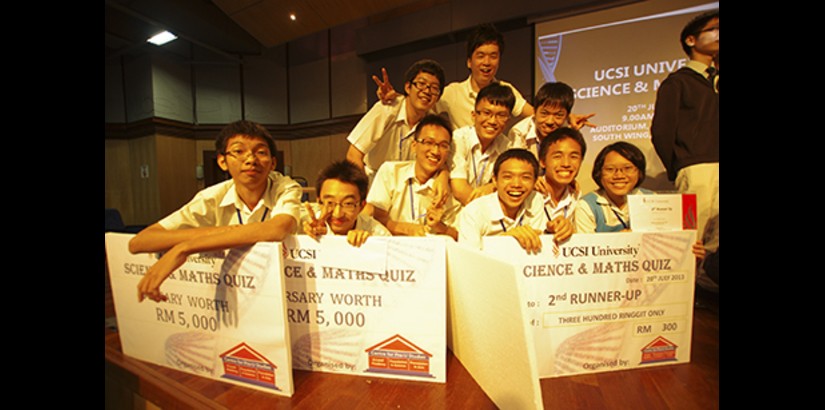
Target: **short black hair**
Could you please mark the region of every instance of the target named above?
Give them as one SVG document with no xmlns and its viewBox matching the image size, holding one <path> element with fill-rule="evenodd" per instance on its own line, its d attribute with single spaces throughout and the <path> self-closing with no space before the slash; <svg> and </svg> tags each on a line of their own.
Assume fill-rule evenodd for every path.
<svg viewBox="0 0 825 410">
<path fill-rule="evenodd" d="M 711 20 L 719 17 L 719 9 L 715 9 L 699 15 L 690 20 L 684 27 L 680 35 L 680 43 L 685 53 L 690 57 L 693 47 L 687 46 L 686 41 L 687 37 L 692 36 L 698 36 L 703 27 Z"/>
<path fill-rule="evenodd" d="M 324 182 L 329 179 L 333 179 L 354 185 L 358 188 L 360 196 L 359 200 L 365 200 L 368 192 L 369 180 L 365 172 L 353 163 L 347 160 L 341 160 L 332 163 L 320 171 L 317 179 L 316 186 L 317 196 L 320 201 L 321 197 L 321 189 Z"/>
<path fill-rule="evenodd" d="M 494 82 L 480 90 L 477 95 L 474 107 L 477 107 L 482 100 L 486 100 L 495 105 L 500 105 L 506 107 L 511 113 L 515 105 L 515 96 L 511 88 L 508 86 L 503 85 L 497 82 Z"/>
<path fill-rule="evenodd" d="M 437 61 L 430 59 L 423 59 L 415 62 L 413 65 L 409 67 L 405 73 L 405 84 L 412 82 L 420 72 L 428 73 L 434 76 L 438 79 L 440 89 L 443 90 L 445 86 L 445 76 L 443 68 Z"/>
<path fill-rule="evenodd" d="M 226 125 L 218 134 L 215 141 L 216 151 L 222 155 L 226 155 L 226 145 L 228 140 L 233 136 L 240 135 L 263 139 L 267 144 L 270 150 L 270 154 L 274 156 L 276 152 L 276 146 L 273 138 L 263 125 L 252 121 L 244 120 L 239 120 Z"/>
<path fill-rule="evenodd" d="M 494 175 L 497 179 L 500 170 L 501 164 L 510 159 L 517 159 L 529 163 L 533 169 L 534 178 L 538 177 L 539 164 L 534 154 L 529 150 L 521 148 L 511 148 L 500 155 L 496 160 L 493 171 L 494 171 Z"/>
<path fill-rule="evenodd" d="M 565 138 L 569 138 L 575 141 L 580 145 L 582 158 L 583 158 L 586 152 L 586 143 L 580 131 L 567 127 L 563 127 L 555 130 L 550 133 L 540 142 L 539 151 L 539 158 L 544 159 L 548 150 L 549 150 L 550 145 L 557 141 L 561 140 Z"/>
<path fill-rule="evenodd" d="M 604 165 L 605 157 L 611 152 L 615 152 L 634 164 L 638 171 L 639 175 L 638 180 L 634 189 L 641 185 L 645 178 L 646 160 L 642 151 L 633 144 L 623 141 L 619 141 L 604 147 L 596 157 L 592 171 L 592 178 L 599 188 L 604 189 L 601 180 L 602 169 Z"/>
<path fill-rule="evenodd" d="M 533 102 L 534 109 L 536 110 L 544 104 L 549 104 L 552 106 L 559 106 L 567 110 L 568 114 L 571 112 L 575 101 L 575 96 L 572 87 L 562 82 L 549 82 L 542 85 L 536 93 Z"/>
<path fill-rule="evenodd" d="M 417 123 L 415 132 L 414 133 L 414 139 L 417 140 L 423 127 L 431 125 L 438 126 L 444 128 L 448 133 L 450 137 L 450 140 L 452 140 L 452 128 L 449 121 L 441 115 L 431 114 L 427 114 Z"/>
<path fill-rule="evenodd" d="M 499 51 L 499 55 L 503 55 L 504 49 L 504 40 L 503 36 L 493 25 L 488 23 L 489 24 L 482 24 L 476 27 L 470 34 L 467 43 L 467 59 L 471 58 L 476 49 L 481 46 L 488 43 L 494 43 L 498 45 Z"/>
</svg>

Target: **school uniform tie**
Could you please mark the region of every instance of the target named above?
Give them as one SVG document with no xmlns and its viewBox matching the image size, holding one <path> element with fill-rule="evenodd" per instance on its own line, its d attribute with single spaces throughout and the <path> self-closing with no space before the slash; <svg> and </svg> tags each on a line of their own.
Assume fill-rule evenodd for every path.
<svg viewBox="0 0 825 410">
<path fill-rule="evenodd" d="M 715 84 L 715 80 L 718 74 L 718 70 L 716 68 L 712 67 L 708 67 L 706 70 L 707 75 L 708 73 L 708 78 L 712 87 L 715 91 L 718 91 L 718 84 Z"/>
</svg>

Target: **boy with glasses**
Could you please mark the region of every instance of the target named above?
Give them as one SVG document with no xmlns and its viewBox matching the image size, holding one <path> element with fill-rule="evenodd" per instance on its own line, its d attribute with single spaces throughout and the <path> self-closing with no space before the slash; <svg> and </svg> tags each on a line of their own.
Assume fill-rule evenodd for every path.
<svg viewBox="0 0 825 410">
<path fill-rule="evenodd" d="M 167 300 L 160 292 L 159 287 L 169 274 L 182 265 L 188 256 L 197 253 L 249 245 L 262 241 L 281 241 L 288 234 L 295 233 L 299 219 L 301 188 L 298 183 L 276 171 L 275 142 L 266 129 L 259 124 L 249 121 L 237 121 L 225 126 L 216 138 L 217 164 L 231 175 L 231 179 L 203 189 L 186 205 L 137 234 L 129 243 L 129 252 L 165 252 L 163 256 L 150 268 L 138 284 L 138 298 L 141 302 L 146 296 L 155 301 Z"/>
<path fill-rule="evenodd" d="M 371 180 L 379 166 L 386 161 L 405 161 L 413 159 L 410 148 L 417 124 L 435 105 L 441 95 L 441 89 L 444 83 L 444 71 L 440 64 L 433 60 L 418 60 L 405 73 L 405 97 L 400 99 L 400 103 L 390 106 L 377 103 L 368 111 L 351 132 L 347 138 L 350 144 L 345 158 L 363 169 Z M 446 175 L 443 182 L 446 186 Z"/>
<path fill-rule="evenodd" d="M 381 223 L 361 211 L 366 202 L 369 182 L 365 172 L 349 161 L 343 160 L 332 163 L 320 172 L 316 186 L 318 198 L 318 203 L 305 203 L 305 210 L 301 215 L 303 232 L 316 239 L 330 231 L 336 235 L 346 235 L 349 244 L 359 247 L 371 236 L 390 236 L 391 234 Z"/>
<path fill-rule="evenodd" d="M 459 205 L 450 194 L 442 205 L 435 201 L 434 181 L 449 157 L 452 137 L 449 123 L 442 117 L 431 114 L 423 118 L 416 129 L 411 147 L 415 157 L 415 161 L 387 162 L 381 165 L 377 172 L 367 196 L 367 201 L 374 209 L 374 217 L 389 229 L 393 235 L 416 236 L 424 236 L 429 233 L 450 235 L 453 239 L 457 238 L 457 232 L 451 226 Z"/>
<path fill-rule="evenodd" d="M 516 99 L 510 87 L 494 83 L 479 91 L 476 100 L 475 109 L 472 113 L 473 125 L 457 129 L 454 134 L 454 151 L 450 168 L 450 183 L 454 197 L 464 206 L 474 199 L 493 192 L 495 188 L 493 181 L 493 167 L 499 155 L 513 146 L 513 142 L 503 133 Z"/>
</svg>

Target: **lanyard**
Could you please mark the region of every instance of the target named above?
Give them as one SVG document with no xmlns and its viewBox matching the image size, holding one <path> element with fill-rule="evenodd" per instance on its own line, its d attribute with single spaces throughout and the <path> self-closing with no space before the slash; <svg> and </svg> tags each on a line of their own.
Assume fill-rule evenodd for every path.
<svg viewBox="0 0 825 410">
<path fill-rule="evenodd" d="M 546 206 L 543 208 L 548 221 L 552 221 L 552 220 L 551 216 L 547 210 Z M 567 216 L 569 204 L 567 205 L 565 205 L 563 212 L 564 218 L 567 218 Z"/>
<path fill-rule="evenodd" d="M 398 152 L 399 158 L 397 158 L 401 161 L 405 161 L 408 160 L 408 156 L 404 155 L 403 145 L 406 139 L 410 138 L 413 134 L 409 135 L 405 137 L 403 135 L 403 129 L 399 129 L 399 137 Z"/>
<path fill-rule="evenodd" d="M 411 211 L 411 215 L 412 221 L 417 221 L 419 217 L 420 218 L 426 216 L 426 212 L 422 214 L 417 218 L 416 217 L 416 208 L 414 204 L 414 196 L 412 184 L 413 184 L 413 179 L 412 177 L 407 180 L 408 182 L 410 202 Z"/>
<path fill-rule="evenodd" d="M 629 225 L 624 221 L 616 210 L 611 207 L 611 209 L 616 217 L 617 217 L 624 228 L 627 229 L 629 228 Z"/>
<path fill-rule="evenodd" d="M 244 224 L 241 214 L 240 210 L 237 208 L 236 207 L 236 212 L 239 222 L 240 226 Z M 261 219 L 261 221 L 262 223 L 265 219 L 269 211 L 269 209 L 270 208 L 266 207 Z"/>
<path fill-rule="evenodd" d="M 481 170 L 481 173 L 478 172 L 476 166 L 476 162 L 474 153 L 471 153 L 472 159 L 473 168 L 476 182 L 475 187 L 479 187 L 482 185 L 481 180 L 483 176 L 487 166 L 489 162 L 487 157 L 484 160 L 484 165 Z"/>
<path fill-rule="evenodd" d="M 508 231 L 503 221 L 505 220 L 503 218 L 499 220 L 501 226 L 504 232 Z M 523 221 L 524 215 L 522 215 L 519 219 L 517 225 L 520 226 L 521 226 Z"/>
</svg>

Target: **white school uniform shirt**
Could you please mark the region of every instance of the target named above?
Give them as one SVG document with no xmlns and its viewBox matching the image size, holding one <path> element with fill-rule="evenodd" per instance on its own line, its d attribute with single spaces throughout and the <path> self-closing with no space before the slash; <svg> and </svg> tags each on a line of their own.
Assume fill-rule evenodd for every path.
<svg viewBox="0 0 825 410">
<path fill-rule="evenodd" d="M 540 142 L 537 135 L 534 118 L 531 116 L 521 120 L 510 129 L 508 136 L 515 148 L 525 148 L 532 152 L 536 157 L 538 159 L 539 146 Z"/>
<path fill-rule="evenodd" d="M 513 146 L 512 141 L 503 134 L 499 134 L 493 141 L 486 152 L 482 152 L 481 144 L 473 125 L 453 131 L 453 145 L 454 149 L 450 163 L 450 179 L 465 179 L 474 188 L 484 185 L 492 180 L 494 164 L 501 154 Z"/>
<path fill-rule="evenodd" d="M 445 87 L 439 100 L 435 106 L 435 112 L 439 114 L 444 112 L 448 113 L 450 121 L 454 129 L 472 125 L 474 124 L 472 117 L 471 112 L 475 110 L 477 92 L 473 91 L 471 84 L 471 74 L 465 81 L 459 82 L 452 82 Z M 511 114 L 515 117 L 520 116 L 526 101 L 518 90 L 511 84 L 504 81 L 494 80 L 503 85 L 510 87 L 514 94 L 516 101 Z"/>
<path fill-rule="evenodd" d="M 266 191 L 255 207 L 251 209 L 237 196 L 234 180 L 231 179 L 211 186 L 199 191 L 189 203 L 159 221 L 160 226 L 168 230 L 203 227 L 237 225 L 268 220 L 279 214 L 291 215 L 295 220 L 297 226 L 300 221 L 300 201 L 302 194 L 301 186 L 289 177 L 283 175 L 276 171 L 271 171 L 268 177 Z"/>
<path fill-rule="evenodd" d="M 412 126 L 408 125 L 406 114 L 406 97 L 401 97 L 393 105 L 386 105 L 379 101 L 364 115 L 347 137 L 347 141 L 364 153 L 365 172 L 371 180 L 382 163 L 386 161 L 404 161 L 414 159 L 410 147 L 417 124 Z"/>
<path fill-rule="evenodd" d="M 500 235 L 513 228 L 520 226 L 528 226 L 541 231 L 545 230 L 547 221 L 543 211 L 544 201 L 541 195 L 534 191 L 527 196 L 515 219 L 505 216 L 501 206 L 496 192 L 482 196 L 472 201 L 462 208 L 457 217 L 456 226 L 458 233 L 458 242 L 478 249 L 482 249 L 482 237 Z"/>
<path fill-rule="evenodd" d="M 574 180 L 571 184 L 566 187 L 560 200 L 556 203 L 553 202 L 552 196 L 548 194 L 544 199 L 544 205 L 545 215 L 548 221 L 560 216 L 567 218 L 575 227 L 575 212 L 578 201 L 580 197 L 580 191 L 578 183 Z"/>
<path fill-rule="evenodd" d="M 422 185 L 415 177 L 415 161 L 404 161 L 402 162 L 387 162 L 381 165 L 376 174 L 373 183 L 367 196 L 367 202 L 377 208 L 387 211 L 390 219 L 399 222 L 407 222 L 423 224 L 423 219 L 432 200 L 431 196 L 433 191 L 432 185 L 434 181 L 432 177 Z M 446 202 L 442 222 L 448 226 L 453 226 L 460 203 L 451 195 Z"/>
<path fill-rule="evenodd" d="M 389 230 L 382 224 L 371 216 L 361 212 L 357 216 L 355 225 L 352 229 L 359 230 L 370 232 L 370 236 L 392 236 Z M 312 221 L 308 212 L 302 205 L 301 210 L 301 228 L 298 232 L 303 233 L 303 223 Z M 314 202 L 309 204 L 310 205 L 316 218 L 320 217 L 321 213 L 321 204 Z M 328 228 L 328 234 L 334 234 L 332 230 Z"/>
</svg>

